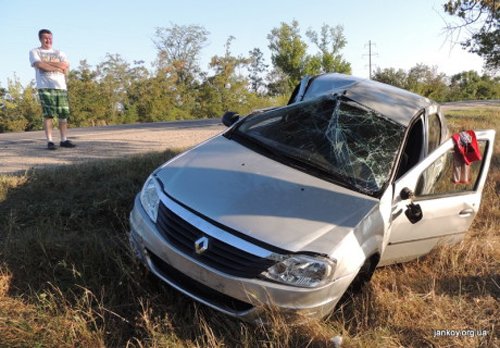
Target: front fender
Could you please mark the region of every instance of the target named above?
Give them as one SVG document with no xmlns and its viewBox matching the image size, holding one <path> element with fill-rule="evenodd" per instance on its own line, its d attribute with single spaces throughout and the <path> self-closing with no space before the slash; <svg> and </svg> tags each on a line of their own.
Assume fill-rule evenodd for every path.
<svg viewBox="0 0 500 348">
<path fill-rule="evenodd" d="M 384 233 L 385 225 L 379 210 L 377 207 L 374 207 L 366 216 L 360 224 L 344 238 L 332 255 L 337 261 L 337 274 L 339 278 L 350 274 L 357 274 L 367 259 L 377 254 L 381 254 L 384 241 Z"/>
</svg>

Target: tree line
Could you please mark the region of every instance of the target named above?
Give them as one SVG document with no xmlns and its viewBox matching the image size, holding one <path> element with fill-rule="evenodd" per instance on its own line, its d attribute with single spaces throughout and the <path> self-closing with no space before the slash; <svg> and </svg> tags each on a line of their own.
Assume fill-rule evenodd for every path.
<svg viewBox="0 0 500 348">
<path fill-rule="evenodd" d="M 85 59 L 70 71 L 67 77 L 71 111 L 71 124 L 75 127 L 218 117 L 228 110 L 236 110 L 243 114 L 257 108 L 285 104 L 292 90 L 303 76 L 331 72 L 351 74 L 351 66 L 341 54 L 347 42 L 342 25 L 332 26 L 325 24 L 317 31 L 310 29 L 302 35 L 298 21 L 294 20 L 290 23 L 282 23 L 267 35 L 272 60 L 268 65 L 260 48 L 251 49 L 246 56 L 232 54 L 231 47 L 234 37 L 230 35 L 224 46 L 224 52 L 211 58 L 208 70 L 203 70 L 199 64 L 201 53 L 208 40 L 209 32 L 202 26 L 173 24 L 167 27 L 156 28 L 153 39 L 157 52 L 156 60 L 149 70 L 142 61 L 127 62 L 118 54 L 107 54 L 104 61 L 94 66 L 89 65 Z M 438 101 L 448 101 L 470 99 L 500 99 L 500 78 L 478 73 L 474 71 L 466 71 L 449 77 L 426 65 L 418 64 L 408 71 L 389 68 L 376 70 L 373 79 L 412 91 Z M 41 111 L 33 81 L 24 87 L 15 76 L 7 82 L 7 88 L 0 88 L 0 132 L 42 130 Z"/>
</svg>

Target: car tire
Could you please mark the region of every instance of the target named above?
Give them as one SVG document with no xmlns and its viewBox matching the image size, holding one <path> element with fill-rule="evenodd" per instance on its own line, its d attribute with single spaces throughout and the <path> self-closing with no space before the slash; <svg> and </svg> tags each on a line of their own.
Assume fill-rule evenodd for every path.
<svg viewBox="0 0 500 348">
<path fill-rule="evenodd" d="M 372 277 L 380 258 L 378 254 L 376 254 L 365 260 L 364 264 L 363 264 L 358 273 L 350 285 L 348 289 L 348 293 L 355 294 L 360 293 L 363 289 L 370 281 Z"/>
</svg>

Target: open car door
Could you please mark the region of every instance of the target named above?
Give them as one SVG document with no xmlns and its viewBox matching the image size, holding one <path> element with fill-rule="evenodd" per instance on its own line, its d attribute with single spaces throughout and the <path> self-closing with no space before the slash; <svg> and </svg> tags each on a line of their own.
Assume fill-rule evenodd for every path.
<svg viewBox="0 0 500 348">
<path fill-rule="evenodd" d="M 391 223 L 388 239 L 388 243 L 384 251 L 379 265 L 383 265 L 410 260 L 427 253 L 438 244 L 451 244 L 461 241 L 470 226 L 480 207 L 481 198 L 494 147 L 495 130 L 490 130 L 476 132 L 477 142 L 482 158 L 474 162 L 470 166 L 460 165 L 456 158 L 456 153 L 453 140 L 449 139 L 422 161 L 394 183 Z"/>
</svg>

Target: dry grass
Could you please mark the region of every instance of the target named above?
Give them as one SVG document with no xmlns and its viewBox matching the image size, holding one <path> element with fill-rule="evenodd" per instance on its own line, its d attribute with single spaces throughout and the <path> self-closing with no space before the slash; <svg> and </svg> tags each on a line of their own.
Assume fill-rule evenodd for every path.
<svg viewBox="0 0 500 348">
<path fill-rule="evenodd" d="M 498 347 L 499 284 L 500 216 L 500 141 L 497 135 L 495 152 L 480 212 L 463 243 L 452 247 L 443 247 L 417 261 L 378 269 L 369 287 L 361 294 L 347 300 L 326 320 L 293 325 L 285 318 L 270 312 L 271 325 L 263 326 L 242 323 L 197 304 L 147 275 L 130 255 L 127 244 L 128 216 L 134 196 L 151 170 L 175 153 L 168 152 L 114 161 L 40 170 L 21 176 L 0 176 L 0 347 L 311 347 L 331 347 L 333 336 L 342 336 L 344 347 Z M 500 130 L 500 115 L 496 109 L 477 113 L 453 111 L 449 118 L 451 128 L 494 128 Z M 472 337 L 434 337 L 434 329 L 472 330 L 488 334 Z"/>
</svg>

